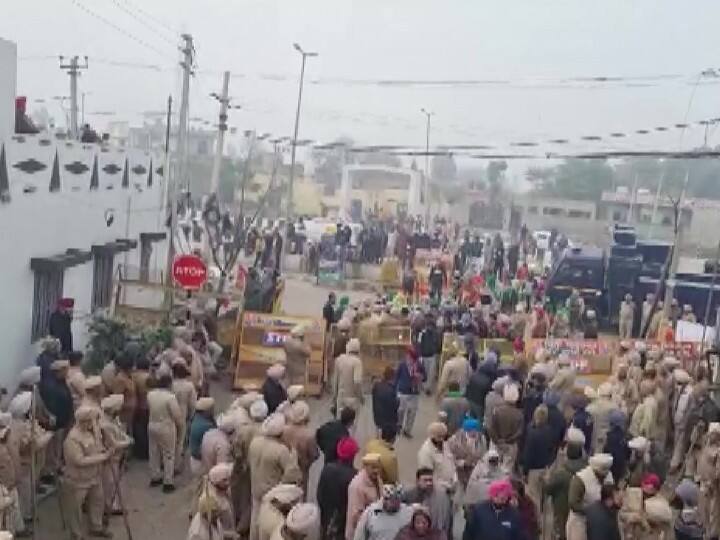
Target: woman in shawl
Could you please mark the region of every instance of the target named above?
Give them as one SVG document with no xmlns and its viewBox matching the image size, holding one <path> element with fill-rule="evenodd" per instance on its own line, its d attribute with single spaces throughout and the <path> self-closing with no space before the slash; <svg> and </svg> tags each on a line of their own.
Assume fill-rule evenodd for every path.
<svg viewBox="0 0 720 540">
<path fill-rule="evenodd" d="M 414 505 L 412 518 L 409 524 L 400 529 L 394 540 L 446 540 L 446 532 L 433 527 L 429 509 L 421 505 Z"/>
</svg>

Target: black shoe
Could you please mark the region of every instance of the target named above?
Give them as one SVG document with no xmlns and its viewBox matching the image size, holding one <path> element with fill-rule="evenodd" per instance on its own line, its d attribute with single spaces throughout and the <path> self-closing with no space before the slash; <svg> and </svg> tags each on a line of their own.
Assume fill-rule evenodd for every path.
<svg viewBox="0 0 720 540">
<path fill-rule="evenodd" d="M 171 484 L 164 484 L 162 489 L 164 493 L 171 493 L 175 491 L 175 486 Z"/>
<path fill-rule="evenodd" d="M 14 534 L 14 538 L 28 538 L 32 536 L 32 532 L 31 530 L 26 528 L 26 529 L 20 531 L 16 531 Z"/>
<path fill-rule="evenodd" d="M 113 537 L 112 533 L 106 530 L 101 530 L 97 531 L 91 531 L 89 532 L 89 536 L 99 538 L 106 538 L 108 539 Z"/>
<path fill-rule="evenodd" d="M 162 484 L 162 480 L 160 479 L 152 479 L 150 482 L 150 487 L 157 487 L 161 485 Z"/>
</svg>

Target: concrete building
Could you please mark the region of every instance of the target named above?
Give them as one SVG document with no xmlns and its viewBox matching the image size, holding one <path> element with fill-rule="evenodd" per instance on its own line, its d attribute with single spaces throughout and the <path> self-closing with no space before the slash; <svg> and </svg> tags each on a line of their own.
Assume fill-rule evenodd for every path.
<svg viewBox="0 0 720 540">
<path fill-rule="evenodd" d="M 338 203 L 338 214 L 356 220 L 361 219 L 369 212 L 381 215 L 389 214 L 396 215 L 416 215 L 424 213 L 424 204 L 421 197 L 422 190 L 421 181 L 421 176 L 416 170 L 378 165 L 345 165 L 343 171 Z"/>
<path fill-rule="evenodd" d="M 15 43 L 0 38 L 0 140 L 8 139 L 14 132 L 15 118 L 15 108 L 17 69 L 17 48 Z"/>
<path fill-rule="evenodd" d="M 523 194 L 512 199 L 510 212 L 515 215 L 508 221 L 520 224 L 524 223 L 532 230 L 550 230 L 554 228 L 567 234 L 570 238 L 603 245 L 607 238 L 607 222 L 599 220 L 597 206 L 594 202 L 555 198 L 543 197 L 531 194 Z"/>
<path fill-rule="evenodd" d="M 126 128 L 126 142 L 125 146 L 160 153 L 164 152 L 166 135 L 166 124 L 165 117 L 156 119 L 151 123 L 146 123 L 142 126 Z M 214 153 L 217 131 L 191 127 L 188 132 L 188 156 L 192 158 L 197 156 L 202 157 L 211 157 Z M 176 126 L 171 129 L 170 142 L 170 148 L 172 152 L 177 151 L 177 142 L 178 132 Z"/>
<path fill-rule="evenodd" d="M 34 362 L 38 340 L 47 334 L 49 316 L 60 297 L 72 297 L 75 301 L 75 315 L 73 324 L 74 348 L 83 350 L 88 342 L 87 324 L 92 314 L 112 306 L 114 281 L 120 271 L 149 272 L 164 266 L 166 251 L 163 213 L 161 209 L 163 180 L 159 170 L 163 158 L 148 151 L 116 148 L 67 140 L 63 134 L 11 135 L 0 131 L 0 229 L 3 233 L 0 243 L 0 259 L 3 265 L 4 297 L 0 305 L 0 342 L 3 348 L 3 360 L 0 364 L 0 386 L 13 389 L 20 370 Z M 0 96 L 11 96 L 10 103 L 14 100 L 15 68 L 5 55 L 0 66 Z M 0 124 L 6 129 L 6 98 L 0 101 Z"/>
</svg>

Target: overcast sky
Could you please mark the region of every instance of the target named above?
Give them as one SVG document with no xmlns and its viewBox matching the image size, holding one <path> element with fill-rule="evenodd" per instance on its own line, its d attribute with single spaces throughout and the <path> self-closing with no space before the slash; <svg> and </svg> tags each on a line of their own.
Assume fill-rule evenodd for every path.
<svg viewBox="0 0 720 540">
<path fill-rule="evenodd" d="M 720 116 L 718 80 L 697 81 L 700 71 L 718 66 L 720 3 L 716 0 L 599 0 L 497 0 L 107 0 L 2 0 L 0 36 L 18 42 L 18 93 L 41 99 L 68 93 L 67 77 L 48 56 L 77 54 L 90 56 L 90 69 L 82 75 L 81 88 L 87 92 L 87 112 L 115 111 L 114 119 L 139 123 L 139 112 L 163 109 L 168 93 L 178 94 L 175 39 L 169 28 L 192 33 L 197 49 L 198 76 L 192 82 L 191 115 L 213 120 L 217 109 L 207 94 L 220 88 L 222 69 L 232 70 L 231 94 L 245 110 L 232 113 L 231 125 L 283 135 L 292 134 L 300 60 L 292 45 L 293 41 L 320 55 L 308 61 L 300 137 L 327 142 L 343 134 L 365 144 L 425 145 L 423 106 L 434 112 L 431 144 L 488 144 L 503 152 L 513 151 L 512 142 L 540 142 L 540 152 L 558 149 L 545 141 L 552 138 L 571 138 L 575 151 L 610 148 L 679 148 L 702 142 L 703 129 L 677 130 L 599 142 L 579 141 L 580 137 L 647 129 Z M 633 78 L 616 82 L 592 83 L 570 79 L 601 76 Z M 156 65 L 160 70 L 111 66 L 107 61 Z M 380 80 L 414 80 L 423 84 L 376 84 Z M 81 5 L 118 27 L 114 28 L 83 10 Z M 426 84 L 444 80 L 463 81 L 467 84 Z M 108 117 L 92 117 L 101 125 Z"/>
</svg>

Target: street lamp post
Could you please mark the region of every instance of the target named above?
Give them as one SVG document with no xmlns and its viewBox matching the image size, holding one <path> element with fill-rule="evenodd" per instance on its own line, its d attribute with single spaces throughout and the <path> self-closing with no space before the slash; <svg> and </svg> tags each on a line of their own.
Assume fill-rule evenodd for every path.
<svg viewBox="0 0 720 540">
<path fill-rule="evenodd" d="M 430 205 L 429 182 L 429 149 L 430 135 L 431 117 L 434 113 L 423 108 L 420 110 L 426 117 L 426 140 L 425 163 L 425 169 L 423 187 L 425 198 L 425 221 L 428 231 L 430 227 Z"/>
<path fill-rule="evenodd" d="M 294 193 L 294 178 L 295 172 L 296 150 L 298 136 L 300 115 L 303 90 L 305 65 L 307 57 L 316 57 L 319 53 L 305 51 L 297 42 L 292 45 L 302 56 L 301 69 L 299 84 L 299 88 L 293 138 L 291 152 L 291 160 L 288 189 L 287 216 L 288 224 L 293 219 L 294 209 L 293 197 Z"/>
</svg>

